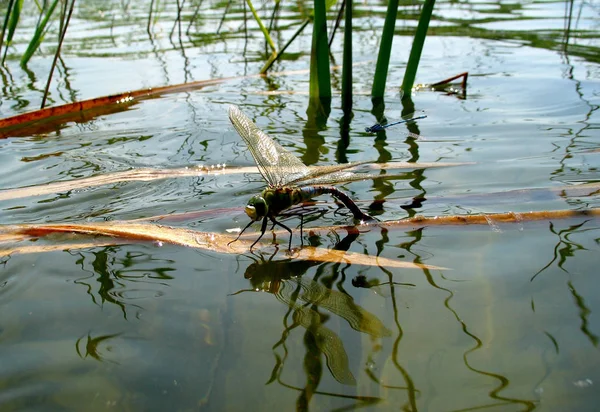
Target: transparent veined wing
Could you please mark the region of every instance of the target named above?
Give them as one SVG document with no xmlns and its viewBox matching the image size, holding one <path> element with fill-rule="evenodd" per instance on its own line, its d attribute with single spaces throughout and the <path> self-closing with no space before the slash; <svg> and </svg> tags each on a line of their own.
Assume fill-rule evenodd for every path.
<svg viewBox="0 0 600 412">
<path fill-rule="evenodd" d="M 344 170 L 371 162 L 356 162 L 338 165 L 322 166 L 315 170 L 312 170 L 303 164 L 301 160 L 283 147 L 255 125 L 237 106 L 232 105 L 229 109 L 229 117 L 236 130 L 247 144 L 260 172 L 271 187 L 281 187 L 287 185 L 330 184 L 334 184 L 339 181 L 344 182 L 366 179 L 362 177 L 351 177 L 360 175 Z"/>
<path fill-rule="evenodd" d="M 353 175 L 356 176 L 361 175 L 347 170 L 364 164 L 373 163 L 370 161 L 358 161 L 344 164 L 324 166 L 319 166 L 318 169 L 311 169 L 307 175 L 288 183 L 301 186 L 313 184 L 334 184 L 338 182 L 345 182 L 357 180 L 364 180 L 361 178 L 353 178 L 349 176 Z"/>
<path fill-rule="evenodd" d="M 229 118 L 238 133 L 246 143 L 257 165 L 260 172 L 270 186 L 275 187 L 280 187 L 286 185 L 310 175 L 310 169 L 297 157 L 283 147 L 255 125 L 236 105 L 229 106 Z"/>
<path fill-rule="evenodd" d="M 369 133 L 375 133 L 383 130 L 387 128 L 395 125 L 413 122 L 417 120 L 426 118 L 427 116 L 424 111 L 420 111 L 402 116 L 400 114 L 388 116 L 386 114 L 386 121 L 382 122 L 384 124 L 377 123 L 370 127 L 366 127 L 365 131 Z M 398 118 L 400 120 L 394 120 Z"/>
<path fill-rule="evenodd" d="M 335 172 L 303 179 L 295 184 L 299 186 L 316 185 L 331 185 L 371 179 L 382 177 L 380 174 L 364 173 L 355 173 L 350 171 L 343 170 Z M 350 164 L 349 168 L 357 165 L 355 164 Z"/>
</svg>

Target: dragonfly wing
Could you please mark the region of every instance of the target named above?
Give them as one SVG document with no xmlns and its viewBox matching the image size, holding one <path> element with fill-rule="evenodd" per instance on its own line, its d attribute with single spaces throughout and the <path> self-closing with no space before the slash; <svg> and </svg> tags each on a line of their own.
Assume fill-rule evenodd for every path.
<svg viewBox="0 0 600 412">
<path fill-rule="evenodd" d="M 388 175 L 375 174 L 359 173 L 355 173 L 347 171 L 340 171 L 306 180 L 302 180 L 302 182 L 298 184 L 302 186 L 311 185 L 318 185 L 337 184 L 364 180 L 368 180 L 377 178 L 388 177 Z"/>
<path fill-rule="evenodd" d="M 293 154 L 284 148 L 256 126 L 237 106 L 231 105 L 229 108 L 229 118 L 238 133 L 246 143 L 257 165 L 260 172 L 270 186 L 276 187 L 280 187 L 301 179 L 310 174 L 310 169 L 298 158 Z"/>
<path fill-rule="evenodd" d="M 290 184 L 301 185 L 305 185 L 322 177 L 328 182 L 333 184 L 335 182 L 332 177 L 328 179 L 326 178 L 340 171 L 339 176 L 355 174 L 347 170 L 364 164 L 374 163 L 370 161 L 359 161 L 344 164 L 321 166 L 313 166 L 309 168 L 309 173 L 304 176 L 289 182 Z M 347 181 L 346 179 L 341 181 Z"/>
</svg>

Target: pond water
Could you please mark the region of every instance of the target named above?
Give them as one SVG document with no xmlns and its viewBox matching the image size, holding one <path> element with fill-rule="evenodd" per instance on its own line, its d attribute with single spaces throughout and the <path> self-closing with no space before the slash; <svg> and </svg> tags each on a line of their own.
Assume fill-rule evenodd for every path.
<svg viewBox="0 0 600 412">
<path fill-rule="evenodd" d="M 415 269 L 291 260 L 273 246 L 270 233 L 253 253 L 221 254 L 166 244 L 137 243 L 29 254 L 3 254 L 0 264 L 0 410 L 335 410 L 360 408 L 370 410 L 596 410 L 600 399 L 600 286 L 597 281 L 600 246 L 600 218 L 586 217 L 479 226 L 367 227 L 358 234 L 340 229 L 317 236 L 309 228 L 353 223 L 326 195 L 317 204 L 326 212 L 305 222 L 303 244 L 443 268 Z M 348 140 L 343 139 L 338 70 L 333 71 L 334 96 L 329 115 L 307 116 L 310 27 L 291 45 L 288 56 L 273 66 L 278 75 L 254 78 L 265 60 L 264 41 L 249 12 L 246 26 L 242 5 L 211 2 L 185 4 L 181 36 L 176 25 L 176 1 L 163 1 L 153 12 L 150 36 L 146 30 L 150 2 L 77 2 L 50 94 L 51 105 L 143 88 L 234 76 L 223 83 L 137 102 L 126 109 L 80 122 L 68 122 L 36 134 L 0 139 L 0 189 L 12 189 L 142 168 L 179 168 L 198 165 L 252 166 L 254 161 L 227 118 L 227 105 L 234 104 L 309 166 L 353 161 L 451 163 L 455 166 L 380 171 L 382 178 L 339 185 L 363 209 L 383 222 L 416 215 L 434 216 L 597 208 L 600 158 L 600 15 L 594 2 L 438 2 L 416 80 L 430 84 L 464 71 L 470 72 L 465 95 L 420 90 L 413 95 L 414 108 L 429 116 L 408 127 L 421 138 L 405 137 L 406 126 L 397 126 L 375 136 L 363 132 L 376 121 L 369 93 L 386 4 L 356 4 L 354 49 L 354 105 Z M 0 222 L 6 224 L 116 221 L 167 215 L 184 217 L 162 223 L 220 234 L 248 223 L 243 206 L 266 185 L 258 174 L 223 174 L 128 182 L 0 201 Z M 2 72 L 3 90 L 0 114 L 5 117 L 38 108 L 55 44 L 50 35 L 25 70 L 17 64 L 36 19 L 26 14 Z M 402 110 L 398 96 L 419 7 L 402 5 L 389 72 L 386 111 Z M 311 2 L 282 6 L 276 43 L 284 44 L 313 6 Z M 342 63 L 341 34 L 332 45 L 332 60 Z M 300 247 L 299 220 L 284 220 L 294 230 L 293 247 Z M 284 249 L 289 238 L 283 233 L 276 238 Z M 63 236 L 44 241 L 68 243 Z M 189 25 L 198 5 L 197 22 Z M 258 236 L 259 224 L 248 231 Z"/>
</svg>

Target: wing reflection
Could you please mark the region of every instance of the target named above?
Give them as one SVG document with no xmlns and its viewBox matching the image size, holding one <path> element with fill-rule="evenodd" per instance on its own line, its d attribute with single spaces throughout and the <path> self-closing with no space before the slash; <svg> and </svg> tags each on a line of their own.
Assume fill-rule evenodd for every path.
<svg viewBox="0 0 600 412">
<path fill-rule="evenodd" d="M 125 319 L 127 319 L 127 309 L 135 308 L 142 309 L 140 305 L 136 303 L 146 297 L 154 297 L 161 296 L 166 282 L 172 278 L 169 273 L 174 270 L 172 261 L 156 258 L 149 253 L 134 252 L 114 246 L 94 250 L 89 252 L 78 252 L 73 254 L 81 257 L 78 261 L 83 271 L 90 275 L 74 280 L 75 284 L 84 286 L 93 303 L 99 306 L 107 304 L 114 304 L 120 308 Z"/>
</svg>

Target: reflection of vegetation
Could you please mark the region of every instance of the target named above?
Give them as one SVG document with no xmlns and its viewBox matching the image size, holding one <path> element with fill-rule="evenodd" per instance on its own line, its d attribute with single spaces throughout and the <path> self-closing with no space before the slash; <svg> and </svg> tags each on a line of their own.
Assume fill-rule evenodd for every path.
<svg viewBox="0 0 600 412">
<path fill-rule="evenodd" d="M 519 399 L 502 396 L 500 393 L 508 388 L 510 384 L 510 380 L 501 374 L 491 372 L 478 369 L 469 363 L 468 356 L 483 347 L 483 342 L 473 333 L 469 330 L 466 324 L 455 310 L 450 305 L 450 300 L 455 296 L 451 290 L 439 287 L 441 289 L 447 291 L 449 295 L 445 302 L 446 307 L 454 316 L 461 326 L 464 333 L 475 341 L 475 345 L 470 349 L 464 352 L 463 359 L 465 366 L 470 370 L 474 372 L 494 379 L 500 382 L 498 386 L 493 390 L 488 393 L 491 398 L 502 402 L 499 404 L 481 405 L 478 409 L 482 409 L 488 407 L 496 407 L 502 405 L 521 405 L 525 411 L 531 411 L 536 409 L 536 403 L 532 401 L 524 399 Z M 426 268 L 424 271 L 428 271 Z"/>
<path fill-rule="evenodd" d="M 598 336 L 592 333 L 589 329 L 589 322 L 588 318 L 591 313 L 591 311 L 587 306 L 582 296 L 578 294 L 572 282 L 570 280 L 568 283 L 569 289 L 574 299 L 576 304 L 580 311 L 579 315 L 581 319 L 581 324 L 580 328 L 582 332 L 586 335 L 594 346 L 598 346 Z"/>
<path fill-rule="evenodd" d="M 32 37 L 27 48 L 23 54 L 20 63 L 24 68 L 40 46 L 44 37 L 47 33 L 50 25 L 50 20 L 59 2 L 58 0 L 54 0 L 51 4 L 45 1 L 41 5 L 36 2 L 38 8 L 39 14 L 36 26 Z M 0 36 L 0 52 L 6 32 L 6 45 L 2 60 L 2 65 L 4 65 L 8 50 L 12 42 L 15 31 L 20 19 L 23 0 L 10 0 L 6 11 L 6 15 Z M 49 72 L 46 86 L 42 100 L 41 108 L 44 108 L 53 72 L 56 65 L 67 30 L 68 25 L 74 8 L 75 0 L 71 0 L 70 5 L 68 1 L 63 1 L 61 10 L 59 36 L 58 46 L 55 53 L 53 62 Z"/>
<path fill-rule="evenodd" d="M 423 187 L 422 183 L 426 180 L 425 174 L 423 170 L 415 170 L 405 174 L 406 177 L 400 180 L 409 180 L 409 185 L 421 193 L 413 197 L 413 201 L 409 204 L 401 207 L 408 212 L 408 216 L 411 217 L 417 213 L 414 209 L 421 208 L 426 199 L 426 191 Z M 384 179 L 382 174 L 382 179 L 373 179 L 373 187 L 379 192 L 370 208 L 374 210 L 381 209 L 382 204 L 395 190 L 393 183 Z M 416 122 L 412 122 L 406 125 L 410 133 L 406 137 L 405 143 L 408 147 L 408 151 L 411 156 L 407 162 L 416 163 L 420 160 L 419 143 L 413 136 L 418 136 L 420 132 Z M 388 162 L 392 160 L 393 156 L 387 148 L 387 140 L 385 129 L 377 133 L 374 146 L 379 153 L 378 162 Z M 373 99 L 372 112 L 378 122 L 382 122 L 385 117 L 385 102 L 383 98 Z M 402 99 L 403 114 L 413 113 L 415 110 L 414 102 L 409 98 Z"/>
<path fill-rule="evenodd" d="M 120 334 L 105 335 L 96 337 L 93 338 L 89 333 L 87 339 L 85 343 L 85 353 L 79 348 L 83 338 L 79 338 L 76 342 L 76 351 L 78 355 L 82 358 L 86 358 L 89 356 L 101 362 L 107 360 L 101 354 L 99 348 L 100 344 L 111 339 L 116 337 L 120 335 Z M 110 347 L 106 350 L 110 351 Z"/>
<path fill-rule="evenodd" d="M 289 388 L 293 388 L 301 392 L 297 402 L 297 407 L 302 410 L 307 409 L 312 395 L 320 393 L 335 397 L 339 396 L 357 400 L 359 404 L 380 402 L 380 398 L 357 397 L 320 392 L 317 389 L 321 380 L 323 370 L 321 360 L 322 355 L 331 374 L 338 382 L 348 385 L 356 385 L 356 380 L 349 368 L 347 355 L 342 339 L 333 331 L 325 325 L 331 316 L 320 309 L 324 309 L 346 321 L 352 329 L 379 338 L 392 334 L 376 316 L 357 305 L 347 293 L 332 289 L 332 279 L 317 280 L 327 265 L 321 265 L 314 279 L 303 276 L 306 271 L 317 263 L 312 262 L 280 261 L 266 260 L 262 257 L 247 267 L 245 276 L 252 283 L 252 289 L 240 291 L 235 294 L 251 291 L 266 291 L 273 294 L 277 299 L 289 308 L 284 320 L 285 327 L 281 340 L 276 343 L 273 348 L 276 361 L 268 384 L 276 381 Z M 304 368 L 307 375 L 305 388 L 298 388 L 284 382 L 281 377 L 288 353 L 286 342 L 292 331 L 300 325 L 306 330 L 304 334 L 305 349 Z M 346 250 L 357 236 L 356 234 L 347 237 L 337 244 L 337 248 Z M 335 264 L 330 272 L 336 276 L 339 264 Z M 283 354 L 277 353 L 283 349 Z"/>
<path fill-rule="evenodd" d="M 579 233 L 579 229 L 583 227 L 588 221 L 583 222 L 569 227 L 569 228 L 561 230 L 557 232 L 554 227 L 554 223 L 550 221 L 550 232 L 558 236 L 559 240 L 557 244 L 554 248 L 552 260 L 546 265 L 532 276 L 531 281 L 535 280 L 538 275 L 548 269 L 552 264 L 558 260 L 557 266 L 566 273 L 569 273 L 564 267 L 568 257 L 574 257 L 576 252 L 579 250 L 587 250 L 582 246 L 569 239 L 569 236 Z"/>
<path fill-rule="evenodd" d="M 116 305 L 122 310 L 123 316 L 127 318 L 127 306 L 141 307 L 130 302 L 137 297 L 132 295 L 141 291 L 127 286 L 130 283 L 143 283 L 147 285 L 153 285 L 158 284 L 164 286 L 168 285 L 160 281 L 172 279 L 168 274 L 175 268 L 155 266 L 159 261 L 146 254 L 135 252 L 127 252 L 123 258 L 117 258 L 120 247 L 107 247 L 97 252 L 92 252 L 91 269 L 92 275 L 75 280 L 76 284 L 84 285 L 94 304 L 102 306 L 106 302 Z M 85 253 L 80 253 L 80 259 L 76 262 L 81 266 L 83 271 L 91 271 L 85 267 L 91 263 Z M 95 284 L 90 281 L 93 277 L 98 284 L 96 289 Z M 159 293 L 155 291 L 151 293 L 155 296 Z M 174 263 L 168 260 L 169 265 Z"/>
<path fill-rule="evenodd" d="M 379 319 L 356 304 L 350 296 L 344 292 L 345 270 L 338 265 L 320 265 L 315 276 L 311 279 L 304 274 L 315 263 L 303 262 L 266 260 L 262 257 L 248 267 L 245 276 L 252 284 L 250 291 L 268 291 L 289 308 L 283 319 L 284 328 L 279 341 L 273 346 L 275 363 L 268 383 L 278 382 L 281 386 L 299 391 L 296 407 L 300 410 L 307 410 L 313 397 L 318 394 L 330 397 L 342 397 L 354 400 L 353 408 L 382 402 L 384 398 L 343 395 L 318 390 L 323 378 L 324 360 L 332 376 L 340 383 L 352 384 L 357 380 L 349 369 L 348 356 L 342 338 L 326 326 L 333 314 L 346 321 L 353 329 L 377 338 L 388 336 L 392 333 Z M 390 355 L 390 363 L 400 375 L 403 383 L 389 382 L 377 375 L 376 369 L 367 367 L 363 369 L 370 382 L 388 390 L 406 394 L 406 403 L 397 407 L 407 410 L 417 410 L 419 396 L 422 392 L 402 359 L 401 343 L 405 335 L 401 322 L 396 286 L 399 282 L 394 282 L 394 274 L 382 267 L 382 271 L 388 275 L 388 282 L 378 282 L 360 275 L 354 278 L 358 287 L 376 285 L 388 287 L 387 298 L 392 304 L 395 327 L 394 340 Z M 498 383 L 489 392 L 490 403 L 478 407 L 483 408 L 513 405 L 531 411 L 536 406 L 533 401 L 506 396 L 502 393 L 507 391 L 511 383 L 507 376 L 473 365 L 472 356 L 485 347 L 485 343 L 475 334 L 451 304 L 455 292 L 437 284 L 429 270 L 423 270 L 429 284 L 447 294 L 444 305 L 450 312 L 464 334 L 475 344 L 463 351 L 462 362 L 467 369 L 487 379 L 491 378 Z M 289 336 L 299 326 L 305 329 L 304 338 L 304 370 L 307 376 L 304 387 L 295 386 L 283 378 L 284 370 L 290 354 L 287 344 Z M 423 228 L 407 233 L 411 239 L 397 246 L 414 255 L 414 263 L 422 263 L 422 254 L 410 251 L 423 239 Z M 366 355 L 366 364 L 376 364 L 376 355 Z M 353 239 L 344 239 L 344 244 L 338 244 L 338 248 L 347 248 Z M 389 241 L 386 237 L 381 243 L 380 251 Z M 379 344 L 374 343 L 373 349 L 374 353 L 380 350 Z M 334 285 L 340 290 L 333 290 Z"/>
<path fill-rule="evenodd" d="M 500 374 L 477 368 L 470 363 L 468 356 L 483 348 L 483 342 L 479 337 L 469 330 L 468 325 L 454 308 L 450 305 L 451 301 L 454 297 L 454 292 L 447 288 L 438 285 L 434 279 L 429 269 L 422 269 L 429 284 L 435 288 L 444 291 L 448 295 L 444 302 L 444 306 L 448 309 L 460 326 L 464 334 L 474 341 L 475 345 L 471 348 L 463 352 L 463 362 L 468 369 L 480 375 L 499 381 L 498 386 L 489 393 L 489 397 L 496 401 L 500 401 L 500 404 L 481 405 L 473 409 L 484 409 L 490 407 L 496 407 L 502 405 L 522 405 L 528 411 L 535 409 L 535 403 L 529 400 L 512 398 L 500 395 L 501 391 L 506 390 L 510 384 L 509 379 Z M 409 392 L 409 402 L 410 410 L 417 410 L 414 383 L 406 371 L 400 364 L 398 359 L 399 345 L 402 338 L 403 334 L 398 318 L 398 310 L 396 302 L 394 288 L 391 288 L 391 297 L 394 304 L 394 318 L 399 332 L 398 337 L 394 343 L 394 350 L 392 355 L 392 359 L 397 368 L 404 377 L 407 383 L 407 389 Z M 420 254 L 411 251 L 412 246 L 419 244 L 423 236 L 423 228 L 410 232 L 406 234 L 414 238 L 411 241 L 402 243 L 402 248 L 415 256 L 413 263 L 419 263 L 423 260 Z M 390 282 L 393 275 L 389 272 Z"/>
</svg>

